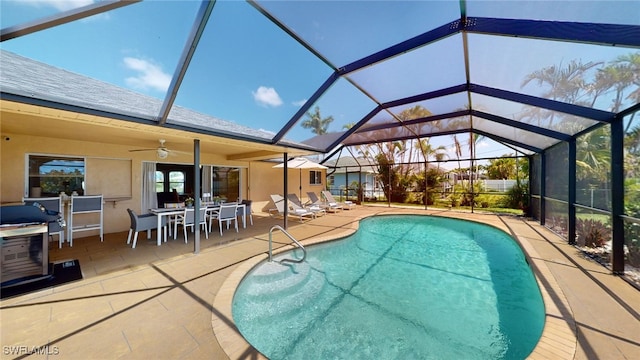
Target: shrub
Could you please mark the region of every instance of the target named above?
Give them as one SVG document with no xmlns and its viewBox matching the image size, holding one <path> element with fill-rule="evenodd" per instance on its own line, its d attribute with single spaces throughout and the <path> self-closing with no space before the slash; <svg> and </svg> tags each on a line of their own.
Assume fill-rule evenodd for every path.
<svg viewBox="0 0 640 360">
<path fill-rule="evenodd" d="M 577 219 L 576 226 L 577 244 L 580 246 L 585 246 L 593 248 L 603 247 L 611 238 L 611 230 L 603 223 L 593 219 Z"/>
<path fill-rule="evenodd" d="M 517 209 L 526 209 L 529 205 L 528 184 L 523 182 L 517 182 L 507 193 L 507 207 Z"/>
<path fill-rule="evenodd" d="M 640 267 L 640 224 L 634 223 L 630 221 L 625 221 L 624 232 L 625 244 L 627 248 L 627 253 L 626 255 L 629 265 L 636 267 Z M 635 218 L 640 218 L 640 201 L 625 206 L 625 214 Z"/>
<path fill-rule="evenodd" d="M 448 196 L 449 203 L 452 207 L 456 207 L 459 206 L 460 202 L 460 195 L 454 193 Z"/>
<path fill-rule="evenodd" d="M 503 207 L 504 202 L 503 200 L 504 196 L 487 194 L 482 194 L 478 196 L 477 196 L 475 200 L 476 200 L 476 204 L 478 204 L 483 208 L 499 208 Z"/>
</svg>

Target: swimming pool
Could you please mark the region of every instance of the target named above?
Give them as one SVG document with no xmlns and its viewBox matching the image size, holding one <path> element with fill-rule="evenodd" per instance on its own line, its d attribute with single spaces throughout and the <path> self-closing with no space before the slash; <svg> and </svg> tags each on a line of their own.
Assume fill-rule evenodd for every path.
<svg viewBox="0 0 640 360">
<path fill-rule="evenodd" d="M 512 238 L 502 231 L 486 225 L 447 218 L 403 215 L 399 216 L 378 216 L 363 220 L 358 231 L 345 239 L 309 247 L 307 260 L 300 264 L 261 263 L 246 276 L 237 289 L 233 303 L 233 318 L 242 335 L 259 351 L 271 359 L 298 358 L 318 358 L 379 359 L 408 358 L 523 359 L 533 350 L 541 334 L 544 323 L 544 305 L 533 275 L 520 249 Z"/>
</svg>

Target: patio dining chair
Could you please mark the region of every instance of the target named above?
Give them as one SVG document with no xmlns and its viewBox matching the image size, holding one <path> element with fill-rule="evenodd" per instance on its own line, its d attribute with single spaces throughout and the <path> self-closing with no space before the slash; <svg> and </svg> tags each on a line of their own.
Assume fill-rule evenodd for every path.
<svg viewBox="0 0 640 360">
<path fill-rule="evenodd" d="M 184 214 L 178 216 L 174 223 L 174 239 L 176 239 L 177 227 L 180 224 L 183 228 L 184 240 L 186 245 L 188 239 L 187 234 L 187 228 L 190 227 L 193 233 L 195 229 L 196 220 L 195 222 L 195 208 L 184 208 Z M 207 208 L 200 208 L 198 212 L 199 213 L 198 220 L 198 225 L 202 226 L 205 232 L 205 236 L 208 240 L 208 231 L 206 219 Z"/>
<path fill-rule="evenodd" d="M 164 203 L 164 208 L 169 208 L 178 209 L 185 208 L 185 203 L 183 202 L 168 202 Z M 172 228 L 174 227 L 173 224 L 176 220 L 177 216 L 172 216 L 167 218 L 168 223 L 167 221 L 168 231 L 169 229 L 169 235 L 172 235 Z"/>
<path fill-rule="evenodd" d="M 238 226 L 237 209 L 238 207 L 236 203 L 225 203 L 221 204 L 216 216 L 218 223 L 220 234 L 222 237 L 223 233 L 223 223 L 227 223 L 227 229 L 229 229 L 231 221 L 232 223 L 233 221 L 236 232 L 238 232 Z M 209 223 L 210 227 L 212 222 Z"/>
<path fill-rule="evenodd" d="M 239 203 L 244 205 L 244 214 L 241 213 L 242 209 L 242 207 L 238 207 L 238 216 L 248 216 L 250 220 L 250 224 L 253 225 L 252 210 L 251 208 L 252 200 L 245 200 L 247 199 L 243 200 Z"/>
<path fill-rule="evenodd" d="M 133 235 L 133 241 L 132 248 L 136 247 L 138 235 L 138 232 L 147 230 L 147 239 L 151 239 L 151 231 L 155 229 L 155 230 L 159 231 L 164 230 L 164 241 L 166 242 L 167 237 L 166 220 L 167 219 L 163 218 L 162 225 L 162 229 L 157 229 L 157 216 L 151 213 L 147 214 L 138 215 L 132 210 L 128 208 L 127 211 L 130 217 L 131 223 L 129 231 L 127 241 L 128 245 L 131 241 L 131 236 Z"/>
</svg>

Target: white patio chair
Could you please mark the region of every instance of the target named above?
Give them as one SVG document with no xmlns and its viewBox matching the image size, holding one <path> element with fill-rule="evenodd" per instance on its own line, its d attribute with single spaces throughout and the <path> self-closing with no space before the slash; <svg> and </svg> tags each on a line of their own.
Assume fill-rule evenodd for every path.
<svg viewBox="0 0 640 360">
<path fill-rule="evenodd" d="M 280 195 L 271 195 L 272 200 L 277 208 L 269 210 L 270 216 L 277 212 L 278 215 L 285 216 L 285 204 L 284 206 L 285 199 Z M 299 218 L 300 222 L 303 222 L 305 218 L 312 219 L 316 217 L 314 212 L 310 211 L 306 209 L 299 209 L 297 210 L 291 209 L 291 211 L 287 212 L 289 216 L 291 216 Z"/>
<path fill-rule="evenodd" d="M 292 193 L 287 195 L 289 202 L 290 208 L 293 208 L 294 211 L 298 211 L 298 209 L 305 209 L 312 212 L 317 216 L 326 214 L 326 210 L 319 205 L 311 205 L 307 206 L 303 205 L 301 201 L 295 193 Z"/>
<path fill-rule="evenodd" d="M 325 190 L 321 192 L 325 198 L 330 206 L 334 206 L 339 207 L 342 209 L 350 210 L 356 206 L 356 204 L 350 201 L 341 202 L 337 202 L 333 196 L 329 191 Z"/>
<path fill-rule="evenodd" d="M 179 215 L 174 223 L 174 239 L 176 239 L 177 230 L 177 226 L 180 225 L 183 227 L 184 240 L 186 245 L 188 239 L 187 236 L 187 227 L 191 228 L 193 233 L 195 229 L 195 208 L 185 208 L 183 215 Z M 208 231 L 206 219 L 206 208 L 199 208 L 199 214 L 198 225 L 202 226 L 205 232 L 205 236 L 208 240 Z"/>
<path fill-rule="evenodd" d="M 218 221 L 218 224 L 221 237 L 223 234 L 223 224 L 225 221 L 227 225 L 227 229 L 229 229 L 231 221 L 232 223 L 233 221 L 236 232 L 238 232 L 237 206 L 236 203 L 226 203 L 221 205 L 217 213 L 216 217 Z M 211 227 L 211 221 L 210 224 Z"/>
</svg>

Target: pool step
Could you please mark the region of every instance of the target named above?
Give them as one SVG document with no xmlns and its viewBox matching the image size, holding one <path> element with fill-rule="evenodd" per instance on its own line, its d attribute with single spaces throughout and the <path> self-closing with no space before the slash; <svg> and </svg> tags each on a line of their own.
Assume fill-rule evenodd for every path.
<svg viewBox="0 0 640 360">
<path fill-rule="evenodd" d="M 295 274 L 290 274 L 291 279 L 280 279 L 274 281 L 255 283 L 246 294 L 245 301 L 249 302 L 252 310 L 251 315 L 252 320 L 257 320 L 268 318 L 273 315 L 278 314 L 281 316 L 291 312 L 295 312 L 309 305 L 308 304 L 321 293 L 325 285 L 324 274 L 312 270 L 308 265 L 304 267 L 307 271 Z"/>
<path fill-rule="evenodd" d="M 260 266 L 252 275 L 252 285 L 247 292 L 247 296 L 265 298 L 280 297 L 291 293 L 295 293 L 306 284 L 310 277 L 310 267 L 307 263 L 295 264 L 288 264 L 284 265 L 274 262 L 267 262 Z"/>
</svg>

